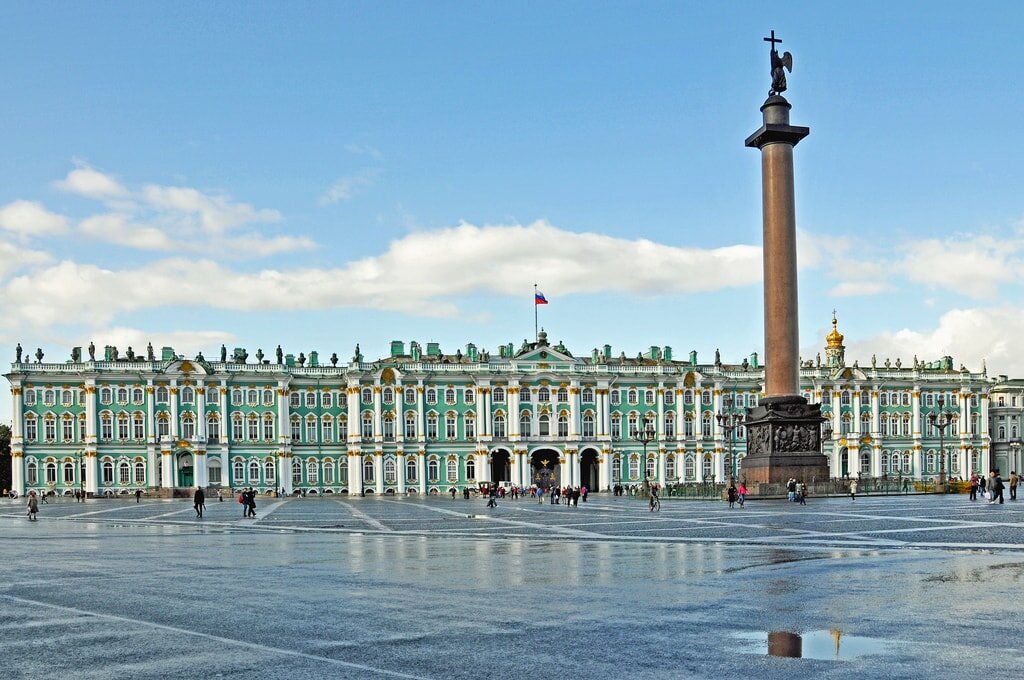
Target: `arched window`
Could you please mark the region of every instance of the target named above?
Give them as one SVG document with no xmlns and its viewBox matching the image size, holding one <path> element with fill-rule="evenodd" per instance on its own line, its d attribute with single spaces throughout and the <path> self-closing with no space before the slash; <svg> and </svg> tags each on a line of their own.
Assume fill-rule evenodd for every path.
<svg viewBox="0 0 1024 680">
<path fill-rule="evenodd" d="M 538 436 L 543 437 L 550 436 L 550 416 L 546 413 L 540 415 L 538 419 Z"/>
<path fill-rule="evenodd" d="M 294 488 L 302 485 L 302 466 L 301 461 L 297 458 L 293 458 L 292 469 L 292 484 Z"/>
<path fill-rule="evenodd" d="M 386 484 L 394 484 L 396 481 L 396 465 L 394 459 L 389 458 L 384 461 L 384 480 Z"/>
<path fill-rule="evenodd" d="M 612 472 L 612 481 L 617 482 L 621 481 L 622 475 L 622 461 L 621 457 L 617 454 L 613 457 Z"/>
<path fill-rule="evenodd" d="M 674 454 L 669 454 L 666 458 L 666 477 L 669 479 L 674 479 L 676 476 L 676 463 Z"/>
<path fill-rule="evenodd" d="M 145 438 L 145 419 L 144 414 L 140 412 L 136 412 L 133 416 L 133 439 L 140 441 Z"/>
<path fill-rule="evenodd" d="M 688 438 L 692 438 L 694 435 L 694 418 L 692 413 L 687 413 L 684 417 L 684 437 Z"/>
<path fill-rule="evenodd" d="M 166 404 L 169 399 L 169 394 L 168 390 L 166 386 L 158 386 L 155 391 L 155 399 L 156 403 L 161 404 Z"/>
<path fill-rule="evenodd" d="M 627 396 L 627 400 L 628 404 L 632 405 L 636 405 L 638 402 L 638 393 L 636 389 L 632 388 L 628 390 Z"/>
<path fill-rule="evenodd" d="M 276 481 L 276 468 L 274 462 L 269 460 L 264 463 L 264 478 L 266 483 L 270 484 L 274 484 Z"/>
<path fill-rule="evenodd" d="M 889 402 L 888 393 L 882 392 L 879 396 L 879 405 L 883 407 L 888 406 Z"/>
<path fill-rule="evenodd" d="M 33 460 L 30 459 L 27 464 L 26 473 L 26 482 L 27 486 L 36 486 L 38 483 L 38 470 L 37 463 Z"/>
<path fill-rule="evenodd" d="M 332 460 L 328 459 L 323 462 L 323 481 L 324 485 L 330 486 L 334 484 L 335 480 L 335 468 Z"/>
<path fill-rule="evenodd" d="M 241 406 L 243 402 L 243 393 L 241 389 L 231 389 L 231 404 L 234 406 Z"/>
<path fill-rule="evenodd" d="M 256 406 L 259 402 L 259 392 L 255 389 L 249 389 L 246 394 L 247 398 L 246 400 L 248 405 L 252 406 Z"/>
<path fill-rule="evenodd" d="M 438 418 L 436 413 L 428 413 L 426 419 L 426 436 L 428 440 L 435 440 L 438 435 Z"/>
<path fill-rule="evenodd" d="M 406 404 L 414 404 L 416 401 L 416 393 L 414 388 L 409 387 L 404 390 L 404 400 Z"/>
<path fill-rule="evenodd" d="M 274 417 L 268 413 L 263 416 L 263 439 L 266 441 L 273 441 L 275 437 Z"/>
<path fill-rule="evenodd" d="M 675 421 L 675 414 L 670 412 L 665 415 L 664 433 L 667 438 L 673 438 L 676 436 Z"/>
<path fill-rule="evenodd" d="M 672 388 L 668 388 L 664 390 L 663 400 L 665 404 L 670 406 L 675 404 L 675 392 Z M 738 395 L 739 398 L 742 399 L 742 395 Z"/>
<path fill-rule="evenodd" d="M 569 431 L 568 416 L 564 414 L 559 414 L 557 422 L 557 436 L 563 438 L 569 436 Z"/>
<path fill-rule="evenodd" d="M 382 399 L 383 403 L 388 404 L 392 404 L 394 401 L 394 389 L 390 387 L 384 387 L 382 393 Z"/>
<path fill-rule="evenodd" d="M 453 482 L 457 481 L 458 477 L 458 469 L 457 460 L 452 457 L 447 460 L 446 466 L 446 470 L 447 478 L 449 482 Z"/>
<path fill-rule="evenodd" d="M 651 479 L 656 478 L 656 460 L 653 454 L 649 454 L 646 463 L 645 469 L 645 473 L 646 477 Z"/>
<path fill-rule="evenodd" d="M 594 393 L 593 389 L 589 387 L 585 387 L 582 391 L 581 399 L 583 403 L 594 403 Z"/>
<path fill-rule="evenodd" d="M 112 485 L 114 482 L 114 466 L 112 462 L 108 460 L 102 464 L 102 483 L 105 485 Z M 49 475 L 49 468 L 47 472 Z"/>
<path fill-rule="evenodd" d="M 118 482 L 122 485 L 126 485 L 130 483 L 131 479 L 131 471 L 129 463 L 126 461 L 121 461 L 118 465 Z"/>
<path fill-rule="evenodd" d="M 371 484 L 375 481 L 375 470 L 372 458 L 366 456 L 363 463 L 363 482 Z"/>
<path fill-rule="evenodd" d="M 595 436 L 595 422 L 593 413 L 589 411 L 583 415 L 582 424 L 582 437 L 591 438 Z"/>
<path fill-rule="evenodd" d="M 145 463 L 139 461 L 134 464 L 134 483 L 137 485 L 145 485 L 146 481 L 146 468 Z"/>
<path fill-rule="evenodd" d="M 860 430 L 862 434 L 866 434 L 870 432 L 871 422 L 871 414 L 866 412 L 861 414 L 861 426 Z"/>
<path fill-rule="evenodd" d="M 684 405 L 692 405 L 694 400 L 693 399 L 693 391 L 690 389 L 685 389 L 683 396 L 683 401 Z"/>
<path fill-rule="evenodd" d="M 274 405 L 274 391 L 270 389 L 264 389 L 262 392 L 262 398 L 264 406 L 270 406 Z"/>
<path fill-rule="evenodd" d="M 245 484 L 244 463 L 240 460 L 235 460 L 232 464 L 232 468 L 233 482 L 236 484 Z"/>
<path fill-rule="evenodd" d="M 334 441 L 334 419 L 329 415 L 324 415 L 321 421 L 322 439 L 323 443 L 330 443 Z"/>
<path fill-rule="evenodd" d="M 301 405 L 301 394 L 296 391 L 292 391 L 289 395 L 289 404 L 290 408 L 299 408 Z"/>
<path fill-rule="evenodd" d="M 504 414 L 500 413 L 495 413 L 493 421 L 493 436 L 497 438 L 506 438 L 506 430 L 505 428 L 506 422 Z"/>
<path fill-rule="evenodd" d="M 557 392 L 557 403 L 568 403 L 569 399 L 568 398 L 568 391 L 564 388 L 559 388 Z"/>
<path fill-rule="evenodd" d="M 456 391 L 451 387 L 445 389 L 444 393 L 445 403 L 448 405 L 454 405 L 456 402 Z"/>
<path fill-rule="evenodd" d="M 364 403 L 372 403 L 373 399 L 372 398 L 372 390 L 367 387 L 361 390 L 361 401 Z"/>
<path fill-rule="evenodd" d="M 307 460 L 306 469 L 307 483 L 311 485 L 315 485 L 319 484 L 319 465 L 317 460 L 311 458 Z"/>
<path fill-rule="evenodd" d="M 426 404 L 431 405 L 435 405 L 437 402 L 437 390 L 432 387 L 425 390 L 425 398 Z"/>
<path fill-rule="evenodd" d="M 371 439 L 373 436 L 373 415 L 371 411 L 367 411 L 362 414 L 361 423 L 361 437 L 365 439 Z"/>
<path fill-rule="evenodd" d="M 250 484 L 258 485 L 260 481 L 260 471 L 261 467 L 259 462 L 255 460 L 250 461 L 248 466 L 249 474 L 248 480 Z"/>
<path fill-rule="evenodd" d="M 889 470 L 889 466 L 890 454 L 887 452 L 883 452 L 881 458 L 881 470 L 886 472 Z"/>
<path fill-rule="evenodd" d="M 687 455 L 684 460 L 684 478 L 688 480 L 696 479 L 695 466 L 695 458 L 691 455 Z"/>
<path fill-rule="evenodd" d="M 207 431 L 208 441 L 212 443 L 218 443 L 220 438 L 219 425 L 219 416 L 215 413 L 211 413 L 207 415 Z"/>
<path fill-rule="evenodd" d="M 132 402 L 135 404 L 140 404 L 144 401 L 144 396 L 143 391 L 141 387 L 137 387 L 132 389 Z"/>
<path fill-rule="evenodd" d="M 195 437 L 195 419 L 193 414 L 187 412 L 182 414 L 181 421 L 181 435 L 183 439 L 191 439 Z"/>
<path fill-rule="evenodd" d="M 524 403 L 531 402 L 532 398 L 531 388 L 524 386 L 520 392 L 520 401 Z"/>
<path fill-rule="evenodd" d="M 405 416 L 405 439 L 416 439 L 416 414 L 413 412 L 408 412 Z"/>
<path fill-rule="evenodd" d="M 476 437 L 475 426 L 475 415 L 471 412 L 466 412 L 464 415 L 464 420 L 463 424 L 464 430 L 464 435 L 466 439 L 473 439 Z"/>
<path fill-rule="evenodd" d="M 532 436 L 531 431 L 532 421 L 530 413 L 525 411 L 520 414 L 520 435 L 527 438 Z"/>
<path fill-rule="evenodd" d="M 190 403 L 194 402 L 194 391 L 192 387 L 184 387 L 181 391 L 181 403 Z"/>
<path fill-rule="evenodd" d="M 476 480 L 476 466 L 475 461 L 473 456 L 468 456 L 465 463 L 466 475 L 466 480 Z"/>
<path fill-rule="evenodd" d="M 101 414 L 100 421 L 101 425 L 100 432 L 100 440 L 110 441 L 113 437 L 113 420 L 112 415 L 108 412 Z"/>
<path fill-rule="evenodd" d="M 712 414 L 709 412 L 704 412 L 702 419 L 702 437 L 708 438 L 712 436 Z"/>
<path fill-rule="evenodd" d="M 997 439 L 1002 440 L 1006 438 L 1006 427 L 1002 425 L 1001 424 L 998 428 L 998 432 Z"/>
<path fill-rule="evenodd" d="M 630 480 L 639 480 L 640 470 L 639 471 L 640 465 L 639 456 L 635 454 L 630 455 L 628 463 L 629 467 L 629 476 Z"/>
<path fill-rule="evenodd" d="M 306 443 L 314 443 L 318 441 L 317 424 L 316 417 L 311 414 L 306 418 Z"/>
<path fill-rule="evenodd" d="M 848 390 L 844 390 L 841 392 L 841 396 L 840 405 L 843 406 L 851 406 L 851 394 Z"/>
<path fill-rule="evenodd" d="M 493 400 L 496 403 L 505 403 L 505 392 L 504 388 L 500 387 L 495 387 L 492 394 Z"/>
<path fill-rule="evenodd" d="M 439 476 L 439 461 L 435 458 L 431 458 L 428 462 L 427 466 L 428 472 L 428 480 L 432 483 L 438 482 Z"/>
<path fill-rule="evenodd" d="M 243 420 L 240 413 L 236 413 L 232 415 L 232 441 L 242 441 L 244 436 L 243 427 Z"/>
<path fill-rule="evenodd" d="M 708 454 L 705 454 L 703 462 L 703 479 L 709 481 L 713 480 L 714 478 L 712 457 Z"/>
<path fill-rule="evenodd" d="M 655 392 L 652 390 L 645 390 L 644 392 L 645 404 L 650 405 L 655 405 Z"/>
<path fill-rule="evenodd" d="M 889 418 L 888 414 L 882 413 L 884 414 L 880 414 L 879 420 L 880 430 L 880 436 L 884 437 L 889 435 Z"/>
<path fill-rule="evenodd" d="M 417 462 L 415 456 L 407 456 L 405 468 L 406 472 L 406 481 L 413 482 L 417 481 Z"/>
<path fill-rule="evenodd" d="M 306 408 L 311 409 L 316 408 L 316 401 L 317 397 L 316 393 L 310 389 L 305 394 L 305 404 Z"/>
</svg>

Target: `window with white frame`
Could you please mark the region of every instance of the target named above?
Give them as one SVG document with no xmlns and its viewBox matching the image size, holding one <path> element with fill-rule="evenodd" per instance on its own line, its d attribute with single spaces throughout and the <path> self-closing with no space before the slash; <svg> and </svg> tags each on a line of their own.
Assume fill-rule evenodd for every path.
<svg viewBox="0 0 1024 680">
<path fill-rule="evenodd" d="M 454 405 L 456 402 L 456 392 L 454 388 L 449 388 L 444 389 L 444 396 L 446 405 Z"/>
<path fill-rule="evenodd" d="M 274 391 L 271 389 L 262 389 L 262 400 L 264 406 L 274 406 Z"/>
<path fill-rule="evenodd" d="M 562 438 L 567 437 L 569 432 L 568 417 L 565 413 L 558 415 L 557 424 L 557 436 Z"/>
<path fill-rule="evenodd" d="M 412 439 L 416 438 L 416 415 L 412 411 L 405 414 L 405 439 Z"/>
<path fill-rule="evenodd" d="M 494 414 L 493 423 L 493 435 L 497 438 L 506 438 L 506 420 L 504 414 L 500 413 Z"/>
<path fill-rule="evenodd" d="M 250 441 L 257 441 L 259 438 L 260 423 L 257 414 L 250 414 L 247 419 L 247 439 Z"/>
<path fill-rule="evenodd" d="M 260 481 L 260 472 L 261 468 L 260 463 L 256 460 L 251 460 L 248 465 L 248 480 L 250 484 L 258 485 Z"/>
<path fill-rule="evenodd" d="M 583 415 L 582 422 L 582 436 L 586 438 L 591 438 L 595 436 L 595 421 L 592 412 L 588 412 Z"/>
<path fill-rule="evenodd" d="M 611 415 L 611 435 L 613 439 L 621 439 L 621 418 L 620 414 L 616 413 Z"/>
<path fill-rule="evenodd" d="M 546 387 L 540 387 L 537 391 L 537 399 L 538 403 L 546 403 L 550 402 L 550 390 Z"/>
<path fill-rule="evenodd" d="M 112 392 L 111 388 L 107 387 L 102 387 L 99 391 L 99 397 L 100 403 L 106 405 L 112 403 Z"/>
<path fill-rule="evenodd" d="M 306 408 L 312 409 L 316 407 L 316 393 L 312 391 L 308 391 L 305 395 L 305 404 Z"/>
<path fill-rule="evenodd" d="M 361 420 L 361 437 L 365 439 L 373 438 L 373 413 L 368 411 L 363 413 Z"/>
<path fill-rule="evenodd" d="M 665 404 L 670 406 L 675 404 L 675 392 L 672 388 L 668 388 L 664 390 L 663 400 Z"/>
<path fill-rule="evenodd" d="M 134 465 L 134 483 L 137 485 L 144 485 L 146 481 L 146 467 L 144 463 L 138 460 Z M 216 468 L 218 475 L 217 482 L 219 482 L 219 467 Z"/>
<path fill-rule="evenodd" d="M 306 443 L 314 443 L 318 441 L 317 432 L 317 422 L 315 417 L 306 419 Z"/>
<path fill-rule="evenodd" d="M 322 418 L 321 426 L 322 432 L 322 441 L 325 443 L 330 443 L 334 441 L 334 422 L 332 416 L 327 415 Z"/>
<path fill-rule="evenodd" d="M 475 392 L 473 388 L 469 387 L 464 390 L 464 403 L 469 404 L 475 404 Z"/>
<path fill-rule="evenodd" d="M 425 400 L 427 405 L 437 405 L 437 390 L 431 387 L 426 390 L 425 395 Z"/>
<path fill-rule="evenodd" d="M 328 460 L 323 463 L 323 483 L 328 486 L 333 485 L 335 481 L 335 470 L 333 462 L 334 461 Z"/>
<path fill-rule="evenodd" d="M 302 465 L 300 459 L 294 457 L 292 465 L 292 486 L 301 486 L 302 482 Z"/>
<path fill-rule="evenodd" d="M 458 477 L 458 468 L 457 461 L 454 457 L 449 457 L 446 463 L 446 469 L 447 479 L 451 482 L 457 481 Z"/>
<path fill-rule="evenodd" d="M 164 437 L 169 435 L 169 431 L 170 419 L 168 414 L 161 412 L 157 417 L 157 433 L 158 437 Z"/>
<path fill-rule="evenodd" d="M 313 458 L 307 460 L 306 468 L 307 482 L 308 484 L 315 485 L 319 484 L 319 463 Z"/>
<path fill-rule="evenodd" d="M 237 484 L 241 484 L 245 482 L 244 469 L 244 463 L 240 460 L 235 460 L 232 465 L 232 471 L 234 482 Z"/>
<path fill-rule="evenodd" d="M 466 413 L 464 416 L 464 421 L 463 423 L 465 436 L 468 440 L 476 437 L 475 428 L 475 416 L 471 413 Z"/>
<path fill-rule="evenodd" d="M 375 470 L 373 460 L 369 457 L 365 457 L 363 464 L 363 480 L 364 484 L 372 484 L 375 479 Z"/>
<path fill-rule="evenodd" d="M 394 484 L 396 481 L 396 469 L 395 460 L 389 458 L 384 461 L 384 482 L 387 484 Z"/>
<path fill-rule="evenodd" d="M 590 387 L 584 387 L 581 394 L 581 401 L 584 403 L 594 403 L 594 390 Z"/>
<path fill-rule="evenodd" d="M 645 390 L 645 405 L 654 405 L 656 402 L 656 396 L 654 390 Z"/>
<path fill-rule="evenodd" d="M 550 416 L 545 413 L 539 416 L 538 421 L 538 436 L 543 437 L 550 436 Z"/>
<path fill-rule="evenodd" d="M 219 442 L 220 438 L 219 423 L 219 417 L 214 413 L 212 413 L 207 416 L 207 436 L 209 441 L 213 443 Z"/>
<path fill-rule="evenodd" d="M 428 461 L 427 468 L 428 480 L 433 483 L 438 481 L 439 477 L 439 462 L 436 458 L 432 458 Z"/>
<path fill-rule="evenodd" d="M 634 388 L 630 388 L 627 393 L 627 400 L 628 404 L 632 405 L 636 405 L 638 402 L 638 391 Z"/>
<path fill-rule="evenodd" d="M 114 484 L 114 464 L 110 461 L 105 461 L 102 465 L 102 483 L 107 486 Z"/>
<path fill-rule="evenodd" d="M 195 393 L 193 387 L 184 387 L 181 391 L 181 403 L 193 403 L 195 400 Z"/>
<path fill-rule="evenodd" d="M 619 390 L 610 390 L 610 405 L 618 405 L 621 403 L 620 399 L 621 399 Z"/>
<path fill-rule="evenodd" d="M 505 403 L 505 389 L 501 387 L 495 387 L 492 394 L 492 398 L 494 403 Z"/>
<path fill-rule="evenodd" d="M 241 406 L 243 403 L 243 394 L 241 389 L 231 389 L 231 406 Z"/>
<path fill-rule="evenodd" d="M 406 404 L 414 404 L 416 401 L 416 394 L 415 389 L 409 387 L 404 390 L 404 400 Z"/>
<path fill-rule="evenodd" d="M 557 392 L 557 403 L 568 403 L 569 400 L 568 395 L 568 391 L 564 388 L 559 388 Z"/>
<path fill-rule="evenodd" d="M 275 438 L 274 417 L 270 414 L 265 414 L 263 418 L 263 440 L 268 441 L 273 441 Z"/>
<path fill-rule="evenodd" d="M 382 391 L 382 400 L 384 404 L 392 404 L 394 401 L 394 389 L 390 387 L 385 387 Z"/>
<path fill-rule="evenodd" d="M 383 436 L 386 441 L 394 441 L 395 437 L 395 426 L 394 415 L 391 413 L 386 413 L 383 417 Z"/>
<path fill-rule="evenodd" d="M 74 423 L 73 418 L 69 415 L 66 414 L 62 419 L 62 437 L 63 441 L 68 442 L 72 441 L 74 438 Z"/>
<path fill-rule="evenodd" d="M 299 408 L 301 405 L 301 394 L 298 392 L 292 391 L 289 396 L 289 404 L 290 408 Z"/>
<path fill-rule="evenodd" d="M 361 391 L 361 399 L 362 403 L 372 403 L 373 399 L 373 393 L 372 389 L 368 387 L 364 387 Z"/>
<path fill-rule="evenodd" d="M 409 482 L 416 482 L 418 477 L 417 472 L 417 462 L 415 456 L 408 456 L 406 459 L 405 471 L 406 469 L 406 480 Z"/>
<path fill-rule="evenodd" d="M 243 420 L 241 414 L 235 413 L 232 417 L 232 440 L 237 442 L 242 441 L 244 437 L 243 426 Z"/>
<path fill-rule="evenodd" d="M 428 413 L 426 419 L 426 435 L 427 439 L 433 440 L 437 438 L 438 434 L 438 416 L 434 413 Z"/>
<path fill-rule="evenodd" d="M 100 439 L 104 441 L 109 441 L 113 439 L 113 419 L 111 413 L 102 413 L 100 419 L 101 426 L 100 431 Z"/>
<path fill-rule="evenodd" d="M 520 416 L 519 423 L 520 435 L 527 438 L 532 436 L 531 431 L 532 419 L 530 413 L 523 411 Z"/>
</svg>

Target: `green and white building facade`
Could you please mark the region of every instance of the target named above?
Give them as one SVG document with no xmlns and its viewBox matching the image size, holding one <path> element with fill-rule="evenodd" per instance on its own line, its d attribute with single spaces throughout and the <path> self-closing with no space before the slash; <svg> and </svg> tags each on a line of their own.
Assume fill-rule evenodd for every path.
<svg viewBox="0 0 1024 680">
<path fill-rule="evenodd" d="M 654 347 L 635 357 L 615 356 L 607 345 L 582 358 L 550 343 L 542 331 L 536 342 L 502 346 L 496 355 L 469 346 L 449 355 L 433 344 L 393 342 L 388 357 L 368 362 L 357 351 L 351 362 L 321 365 L 316 354 L 251 363 L 242 350 L 220 361 L 184 357 L 167 348 L 151 360 L 121 359 L 107 350 L 104 360 L 74 360 L 63 363 L 17 362 L 6 375 L 13 393 L 12 442 L 14 491 L 49 490 L 68 495 L 81 487 L 92 496 L 201 487 L 330 494 L 435 494 L 496 480 L 529 486 L 538 480 L 605 490 L 616 484 L 640 484 L 645 475 L 661 484 L 715 482 L 742 475 L 744 408 L 756 405 L 763 389 L 763 369 L 755 354 L 738 364 L 699 363 L 696 351 L 677 361 L 669 347 Z M 800 369 L 804 393 L 829 417 L 833 435 L 825 443 L 833 476 L 899 476 L 921 479 L 938 477 L 942 449 L 946 474 L 958 478 L 999 465 L 1004 471 L 1021 468 L 1019 432 L 1024 383 L 955 368 L 949 356 L 932 363 L 848 365 L 834 320 L 823 360 L 805 361 Z M 941 411 L 953 422 L 941 436 L 927 416 Z M 646 446 L 631 434 L 651 428 L 656 436 Z"/>
</svg>

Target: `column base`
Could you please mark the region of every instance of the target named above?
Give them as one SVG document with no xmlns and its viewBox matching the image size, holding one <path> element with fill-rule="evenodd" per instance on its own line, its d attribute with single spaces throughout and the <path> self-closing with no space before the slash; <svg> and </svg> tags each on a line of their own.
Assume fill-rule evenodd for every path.
<svg viewBox="0 0 1024 680">
<path fill-rule="evenodd" d="M 764 398 L 758 406 L 748 409 L 746 422 L 749 454 L 743 460 L 741 477 L 753 494 L 760 494 L 762 486 L 785 484 L 791 477 L 808 484 L 825 481 L 831 477 L 828 458 L 821 451 L 820 427 L 824 419 L 820 414 L 820 404 L 810 404 L 800 394 Z"/>
</svg>

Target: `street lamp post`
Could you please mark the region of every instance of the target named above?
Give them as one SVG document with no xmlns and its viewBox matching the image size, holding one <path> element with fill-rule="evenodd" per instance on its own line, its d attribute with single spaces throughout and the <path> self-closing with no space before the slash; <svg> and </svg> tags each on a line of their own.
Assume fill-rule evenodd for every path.
<svg viewBox="0 0 1024 680">
<path fill-rule="evenodd" d="M 736 420 L 736 413 L 733 407 L 733 401 L 731 396 L 727 395 L 723 401 L 723 409 L 715 417 L 720 427 L 725 433 L 728 439 L 729 444 L 730 462 L 730 480 L 734 482 L 737 475 L 737 463 L 735 455 L 735 431 L 740 427 L 740 423 Z"/>
<path fill-rule="evenodd" d="M 938 400 L 938 413 L 933 412 L 928 414 L 928 420 L 931 425 L 939 430 L 940 446 L 940 460 L 939 483 L 945 486 L 946 480 L 944 437 L 945 429 L 953 424 L 956 412 L 952 411 L 943 411 L 944 405 L 944 400 L 940 397 Z"/>
<path fill-rule="evenodd" d="M 1022 443 L 1020 439 L 1012 439 L 1009 443 L 1012 453 L 1010 468 L 1012 470 L 1019 470 L 1021 467 L 1019 461 L 1019 454 L 1022 447 Z"/>
<path fill-rule="evenodd" d="M 631 438 L 635 441 L 640 442 L 643 446 L 643 453 L 642 466 L 644 477 L 644 483 L 647 483 L 647 460 L 646 453 L 648 444 L 656 440 L 657 434 L 652 424 L 648 422 L 643 429 L 638 430 L 634 428 L 631 433 Z"/>
<path fill-rule="evenodd" d="M 77 470 L 77 475 L 79 478 L 79 490 L 80 492 L 79 496 L 80 502 L 84 502 L 85 498 L 84 485 L 84 472 L 83 467 L 84 449 L 79 449 L 76 453 L 78 461 Z"/>
</svg>

